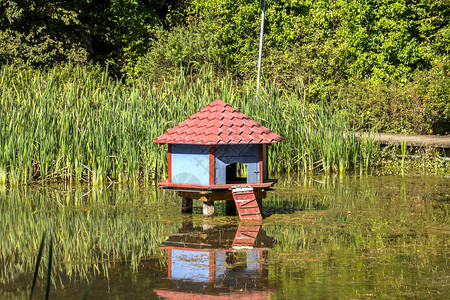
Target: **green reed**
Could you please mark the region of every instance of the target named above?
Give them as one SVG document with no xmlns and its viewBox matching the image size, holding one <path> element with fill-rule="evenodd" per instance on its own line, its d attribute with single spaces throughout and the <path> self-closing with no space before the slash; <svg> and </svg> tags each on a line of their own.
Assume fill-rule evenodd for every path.
<svg viewBox="0 0 450 300">
<path fill-rule="evenodd" d="M 324 94 L 318 102 L 308 92 L 309 88 L 299 78 L 298 85 L 291 90 L 284 90 L 271 83 L 267 83 L 261 88 L 259 101 L 255 100 L 254 83 L 239 85 L 230 77 L 218 78 L 207 68 L 195 76 L 181 73 L 175 80 L 156 83 L 140 80 L 126 84 L 108 77 L 107 70 L 67 65 L 44 72 L 13 66 L 3 66 L 0 70 L 0 183 L 8 181 L 13 185 L 26 184 L 35 179 L 43 181 L 63 180 L 71 182 L 85 181 L 97 185 L 113 182 L 149 182 L 161 179 L 167 172 L 166 147 L 152 143 L 153 139 L 216 99 L 221 99 L 235 107 L 283 137 L 283 141 L 271 147 L 269 154 L 269 172 L 312 171 L 341 172 L 353 168 L 367 169 L 370 165 L 372 148 L 377 145 L 353 136 L 348 125 L 349 116 L 328 106 Z"/>
</svg>

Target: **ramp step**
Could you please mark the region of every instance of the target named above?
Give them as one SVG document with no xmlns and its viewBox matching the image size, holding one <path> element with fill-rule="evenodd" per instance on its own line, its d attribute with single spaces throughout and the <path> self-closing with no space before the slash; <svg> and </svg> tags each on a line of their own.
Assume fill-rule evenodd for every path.
<svg viewBox="0 0 450 300">
<path fill-rule="evenodd" d="M 235 201 L 237 205 L 240 205 L 238 206 L 242 208 L 253 207 L 258 207 L 258 203 L 257 203 L 256 199 L 251 199 L 253 200 L 236 201 Z"/>
<path fill-rule="evenodd" d="M 260 207 L 254 207 L 250 208 L 241 208 L 240 212 L 241 212 L 242 215 L 254 214 L 258 214 L 260 213 L 259 208 Z"/>
<path fill-rule="evenodd" d="M 243 215 L 239 217 L 243 220 L 262 220 L 262 218 L 260 214 L 258 215 L 254 214 L 256 215 Z"/>
</svg>

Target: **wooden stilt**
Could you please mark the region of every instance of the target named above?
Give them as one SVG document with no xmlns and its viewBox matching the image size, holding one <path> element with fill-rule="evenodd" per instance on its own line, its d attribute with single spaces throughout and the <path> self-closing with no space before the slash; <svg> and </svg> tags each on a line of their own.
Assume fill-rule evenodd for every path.
<svg viewBox="0 0 450 300">
<path fill-rule="evenodd" d="M 213 216 L 214 214 L 215 209 L 214 208 L 214 202 L 212 201 L 204 201 L 203 204 L 203 215 L 206 216 Z"/>
<path fill-rule="evenodd" d="M 182 200 L 182 213 L 192 213 L 193 205 L 193 199 L 191 198 L 183 197 Z"/>
<path fill-rule="evenodd" d="M 203 220 L 202 227 L 203 231 L 211 230 L 215 229 L 214 228 L 213 218 L 210 218 L 207 217 L 203 218 Z"/>
<path fill-rule="evenodd" d="M 236 205 L 234 201 L 235 200 L 226 200 L 226 207 L 225 207 L 227 217 L 228 216 L 235 216 L 237 214 Z"/>
<path fill-rule="evenodd" d="M 260 212 L 262 213 L 263 204 L 262 203 L 262 198 L 258 198 L 256 199 Z"/>
</svg>

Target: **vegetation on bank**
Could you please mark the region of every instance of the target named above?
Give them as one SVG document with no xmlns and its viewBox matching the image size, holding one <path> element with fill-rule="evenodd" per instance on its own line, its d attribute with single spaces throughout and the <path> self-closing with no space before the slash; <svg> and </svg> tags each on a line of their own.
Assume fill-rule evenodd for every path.
<svg viewBox="0 0 450 300">
<path fill-rule="evenodd" d="M 85 181 L 97 184 L 106 181 L 151 181 L 166 173 L 165 150 L 151 142 L 153 138 L 217 98 L 226 101 L 283 136 L 285 141 L 271 148 L 270 172 L 309 171 L 342 172 L 349 169 L 364 170 L 371 166 L 392 165 L 389 152 L 383 151 L 371 141 L 361 141 L 350 135 L 345 140 L 342 133 L 358 130 L 408 133 L 450 134 L 450 31 L 448 17 L 450 6 L 447 0 L 395 0 L 370 2 L 358 0 L 317 1 L 303 0 L 268 0 L 263 55 L 263 84 L 260 101 L 255 101 L 255 86 L 260 18 L 260 9 L 257 2 L 245 0 L 184 0 L 144 1 L 139 0 L 89 1 L 33 1 L 0 0 L 0 11 L 5 17 L 0 20 L 0 182 L 27 183 L 34 179 L 49 180 Z M 439 160 L 435 168 L 446 167 Z"/>
<path fill-rule="evenodd" d="M 96 184 L 109 181 L 150 181 L 166 174 L 167 163 L 165 147 L 152 143 L 153 139 L 216 99 L 222 99 L 284 137 L 284 141 L 271 147 L 269 155 L 269 172 L 309 171 L 342 172 L 350 168 L 368 169 L 372 164 L 372 156 L 377 146 L 371 141 L 361 140 L 351 134 L 347 115 L 326 105 L 326 94 L 319 103 L 310 104 L 307 85 L 301 80 L 293 91 L 283 90 L 272 83 L 261 89 L 259 101 L 255 101 L 255 91 L 253 85 L 242 86 L 234 82 L 231 77 L 215 77 L 211 70 L 206 70 L 194 77 L 182 74 L 174 80 L 155 86 L 149 81 L 139 81 L 130 86 L 109 78 L 107 72 L 96 69 L 90 71 L 86 68 L 67 65 L 63 68 L 55 68 L 48 72 L 41 72 L 31 69 L 18 69 L 14 66 L 3 67 L 0 71 L 0 83 L 2 91 L 0 110 L 0 182 L 8 181 L 12 184 L 25 184 L 34 179 L 47 180 L 87 181 Z M 344 139 L 344 132 L 350 133 Z"/>
<path fill-rule="evenodd" d="M 407 133 L 450 134 L 450 29 L 448 19 L 450 4 L 448 0 L 399 0 L 377 1 L 347 0 L 267 0 L 263 56 L 263 78 L 268 82 L 272 82 L 294 94 L 298 81 L 303 80 L 312 103 L 319 101 L 325 93 L 338 102 L 336 106 L 352 112 L 356 117 L 351 120 L 356 129 Z M 28 65 L 40 69 L 48 69 L 66 62 L 82 65 L 94 63 L 108 68 L 110 74 L 132 85 L 143 80 L 159 85 L 168 80 L 177 80 L 180 67 L 192 75 L 199 74 L 208 65 L 217 76 L 231 77 L 243 85 L 256 78 L 260 16 L 258 1 L 240 0 L 146 0 L 80 1 L 60 0 L 51 2 L 39 0 L 26 1 L 0 0 L 0 11 L 5 17 L 0 19 L 0 64 Z"/>
<path fill-rule="evenodd" d="M 354 129 L 351 125 L 356 116 L 341 109 L 337 109 L 329 104 L 338 101 L 323 92 L 318 100 L 313 100 L 306 83 L 300 79 L 293 90 L 284 89 L 273 83 L 266 83 L 260 91 L 259 101 L 255 100 L 254 84 L 240 85 L 230 76 L 217 78 L 211 69 L 203 69 L 198 75 L 181 74 L 173 80 L 154 85 L 151 81 L 141 80 L 128 85 L 109 77 L 107 70 L 74 66 L 69 64 L 47 71 L 6 66 L 0 69 L 0 83 L 2 94 L 0 101 L 0 182 L 8 182 L 13 185 L 26 184 L 36 180 L 45 181 L 64 180 L 70 182 L 87 182 L 97 184 L 112 182 L 151 182 L 167 175 L 166 147 L 151 143 L 153 139 L 216 99 L 222 99 L 284 137 L 283 141 L 272 146 L 269 152 L 269 172 L 344 172 L 350 169 L 362 171 L 371 167 L 391 165 L 396 161 L 395 149 L 388 151 L 383 150 L 372 140 L 363 140 L 353 135 Z M 447 168 L 443 161 L 436 164 L 424 163 L 425 168 Z"/>
</svg>

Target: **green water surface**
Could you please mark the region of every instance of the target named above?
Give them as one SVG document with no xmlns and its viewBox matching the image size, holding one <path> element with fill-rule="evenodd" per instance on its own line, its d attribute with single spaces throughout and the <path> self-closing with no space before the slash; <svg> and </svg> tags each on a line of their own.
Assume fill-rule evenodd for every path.
<svg viewBox="0 0 450 300">
<path fill-rule="evenodd" d="M 203 218 L 200 202 L 195 203 L 193 215 L 181 215 L 181 199 L 173 193 L 146 187 L 131 187 L 114 184 L 100 188 L 61 185 L 14 188 L 0 187 L 0 299 L 22 299 L 29 298 L 40 241 L 45 233 L 46 239 L 33 299 L 43 299 L 46 292 L 50 237 L 53 243 L 53 254 L 50 299 L 81 299 L 90 282 L 89 299 L 181 299 L 185 297 L 212 299 L 301 299 L 409 298 L 440 299 L 449 298 L 449 234 L 450 175 L 389 175 L 375 174 L 362 176 L 298 176 L 284 177 L 264 201 L 262 224 L 244 223 L 237 217 L 225 216 L 224 203 L 217 203 L 215 218 Z M 176 278 L 177 267 L 191 264 L 186 269 L 212 271 L 212 277 Z M 253 229 L 257 237 L 240 247 L 236 247 L 237 232 L 251 235 Z M 177 245 L 178 253 L 184 253 L 181 259 L 166 248 L 161 247 Z M 207 257 L 216 257 L 211 264 Z"/>
</svg>

